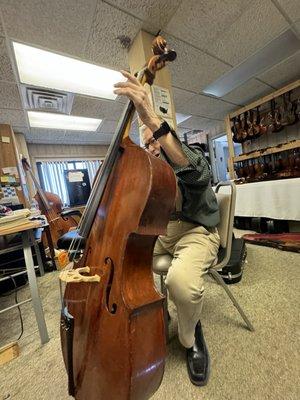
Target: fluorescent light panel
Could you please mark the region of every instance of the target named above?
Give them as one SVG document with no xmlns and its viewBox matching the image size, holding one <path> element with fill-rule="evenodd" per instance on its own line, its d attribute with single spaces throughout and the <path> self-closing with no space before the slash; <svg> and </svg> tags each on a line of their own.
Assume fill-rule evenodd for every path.
<svg viewBox="0 0 300 400">
<path fill-rule="evenodd" d="M 28 115 L 29 121 L 31 127 L 53 129 L 69 130 L 80 131 L 96 131 L 100 124 L 102 120 L 98 119 L 66 115 L 53 113 L 40 112 L 28 111 Z"/>
<path fill-rule="evenodd" d="M 54 53 L 19 43 L 13 41 L 13 46 L 20 79 L 22 83 L 48 88 L 60 90 L 114 100 L 117 96 L 113 92 L 113 84 L 119 81 L 124 81 L 125 79 L 121 73 L 113 70 Z"/>
<path fill-rule="evenodd" d="M 176 120 L 178 125 L 191 117 L 191 115 L 187 115 L 179 113 L 176 113 Z"/>
<path fill-rule="evenodd" d="M 211 84 L 206 87 L 202 92 L 219 97 L 222 97 L 252 78 L 268 70 L 275 65 L 286 59 L 297 52 L 300 48 L 300 41 L 293 31 L 289 29 L 272 41 L 270 43 L 250 57 L 238 66 L 234 68 Z"/>
</svg>

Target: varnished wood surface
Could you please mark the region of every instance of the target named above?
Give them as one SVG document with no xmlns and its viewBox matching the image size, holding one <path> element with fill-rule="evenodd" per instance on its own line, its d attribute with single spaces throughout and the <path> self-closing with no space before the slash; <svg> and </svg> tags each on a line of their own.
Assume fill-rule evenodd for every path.
<svg viewBox="0 0 300 400">
<path fill-rule="evenodd" d="M 154 286 L 152 271 L 152 257 L 154 245 L 157 235 L 165 233 L 170 214 L 174 206 L 176 191 L 176 181 L 172 169 L 164 162 L 152 156 L 127 139 L 122 153 L 109 179 L 107 187 L 97 213 L 88 239 L 83 257 L 76 267 L 90 266 L 91 275 L 99 275 L 102 280 L 98 283 L 67 284 L 64 299 L 69 311 L 74 318 L 75 323 L 73 347 L 75 387 L 75 400 L 148 400 L 159 386 L 163 375 L 166 352 L 163 313 L 163 299 Z M 62 333 L 62 347 L 66 355 L 66 344 Z"/>
<path fill-rule="evenodd" d="M 16 189 L 16 193 L 19 200 L 20 204 L 22 204 L 26 207 L 27 206 L 26 199 L 24 195 L 23 190 L 21 185 L 20 176 L 19 162 L 18 153 L 15 140 L 14 133 L 11 126 L 7 124 L 0 124 L 0 175 L 4 175 L 2 168 L 9 167 L 16 167 L 18 171 L 18 178 L 20 182 L 18 186 L 21 188 L 20 190 Z M 2 137 L 9 138 L 9 143 L 2 142 Z"/>
<path fill-rule="evenodd" d="M 50 229 L 52 240 L 55 248 L 57 244 L 57 241 L 62 235 L 66 233 L 72 228 L 76 228 L 77 224 L 76 220 L 71 217 L 66 217 L 63 219 L 60 214 L 62 211 L 62 204 L 61 200 L 59 196 L 53 193 L 43 191 L 44 194 L 50 206 L 50 210 L 46 209 L 46 208 L 39 193 L 36 193 L 35 198 L 38 203 L 39 208 L 41 211 L 47 218 Z"/>
</svg>

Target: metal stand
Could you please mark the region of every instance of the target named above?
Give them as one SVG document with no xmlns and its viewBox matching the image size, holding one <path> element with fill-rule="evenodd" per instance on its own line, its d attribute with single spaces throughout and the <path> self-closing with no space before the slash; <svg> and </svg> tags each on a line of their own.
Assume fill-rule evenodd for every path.
<svg viewBox="0 0 300 400">
<path fill-rule="evenodd" d="M 39 246 L 34 237 L 33 231 L 31 230 L 27 232 L 29 233 L 29 239 L 33 245 L 35 250 L 36 255 L 39 267 L 40 275 L 43 276 L 45 275 L 43 262 L 42 261 L 41 255 L 40 251 Z"/>
<path fill-rule="evenodd" d="M 31 299 L 32 301 L 36 319 L 42 344 L 48 343 L 49 338 L 41 302 L 38 291 L 34 266 L 30 243 L 30 237 L 34 236 L 33 235 L 31 230 L 30 234 L 28 231 L 23 231 L 22 234 L 23 249 L 26 268 L 28 276 L 29 286 L 31 294 Z M 38 258 L 40 268 L 42 264 L 40 255 L 39 250 L 36 249 L 36 253 Z M 44 274 L 43 267 L 42 269 Z"/>
</svg>

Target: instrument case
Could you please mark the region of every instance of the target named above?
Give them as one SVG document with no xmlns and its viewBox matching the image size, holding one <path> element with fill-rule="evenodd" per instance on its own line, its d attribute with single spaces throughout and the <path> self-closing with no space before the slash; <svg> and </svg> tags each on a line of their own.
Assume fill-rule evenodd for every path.
<svg viewBox="0 0 300 400">
<path fill-rule="evenodd" d="M 237 238 L 239 239 L 233 237 L 232 242 L 231 255 L 228 263 L 223 269 L 218 271 L 221 276 L 226 284 L 233 284 L 241 281 L 243 272 L 244 264 L 246 260 L 247 254 L 245 243 L 245 240 L 242 238 Z"/>
</svg>

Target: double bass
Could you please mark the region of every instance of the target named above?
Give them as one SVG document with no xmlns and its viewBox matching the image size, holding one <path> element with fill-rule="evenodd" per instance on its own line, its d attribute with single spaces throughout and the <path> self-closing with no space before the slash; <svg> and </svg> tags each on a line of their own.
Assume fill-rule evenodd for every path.
<svg viewBox="0 0 300 400">
<path fill-rule="evenodd" d="M 71 215 L 80 215 L 80 212 L 76 210 L 71 210 L 63 211 L 63 205 L 61 200 L 59 196 L 53 193 L 44 191 L 39 184 L 35 176 L 32 171 L 27 159 L 24 156 L 21 161 L 22 161 L 22 165 L 25 171 L 29 174 L 35 185 L 37 192 L 34 197 L 37 202 L 42 214 L 46 216 L 50 229 L 51 237 L 55 247 L 57 242 L 60 237 L 71 229 L 76 227 L 77 223 L 75 219 L 73 219 Z"/>
<path fill-rule="evenodd" d="M 175 204 L 176 190 L 176 180 L 173 170 L 167 163 L 145 151 L 142 147 L 136 145 L 129 138 L 130 125 L 135 111 L 134 104 L 128 100 L 104 162 L 95 182 L 88 202 L 78 228 L 78 239 L 74 240 L 69 250 L 74 254 L 77 250 L 77 257 L 60 275 L 62 301 L 61 324 L 60 328 L 62 351 L 67 372 L 69 393 L 77 400 L 146 400 L 158 389 L 163 376 L 166 351 L 163 310 L 163 298 L 155 288 L 152 270 L 152 258 L 154 245 L 158 235 L 165 233 L 169 218 Z M 152 49 L 154 54 L 147 65 L 137 76 L 142 84 L 152 84 L 156 71 L 162 68 L 167 61 L 173 61 L 176 57 L 175 51 L 168 49 L 165 40 L 159 36 L 153 42 Z M 65 285 L 64 295 L 62 285 Z"/>
</svg>

